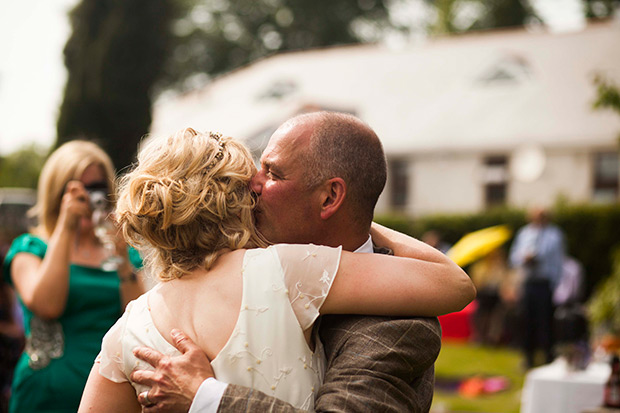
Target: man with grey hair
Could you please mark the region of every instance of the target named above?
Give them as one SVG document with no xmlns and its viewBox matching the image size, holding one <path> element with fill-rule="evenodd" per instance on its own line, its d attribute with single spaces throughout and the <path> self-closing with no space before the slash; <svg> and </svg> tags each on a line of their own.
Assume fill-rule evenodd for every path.
<svg viewBox="0 0 620 413">
<path fill-rule="evenodd" d="M 311 243 L 336 247 L 340 245 L 346 250 L 358 252 L 381 252 L 368 235 L 375 206 L 386 180 L 386 163 L 381 142 L 370 127 L 355 117 L 347 114 L 327 112 L 316 112 L 293 117 L 276 130 L 261 157 L 261 168 L 251 182 L 251 187 L 257 195 L 256 225 L 269 241 L 280 243 Z M 436 318 L 411 318 L 330 315 L 321 317 L 318 333 L 325 349 L 327 368 L 323 384 L 316 390 L 315 411 L 363 411 L 424 412 L 430 409 L 434 385 L 434 362 L 442 345 L 440 329 Z M 181 332 L 173 331 L 173 340 L 183 355 L 170 358 L 154 350 L 142 347 L 135 350 L 133 354 L 156 367 L 156 372 L 141 370 L 132 373 L 132 381 L 153 387 L 139 398 L 146 412 L 187 411 L 191 404 L 191 412 L 296 411 L 294 407 L 269 395 L 245 387 L 217 382 L 205 354 Z"/>
</svg>

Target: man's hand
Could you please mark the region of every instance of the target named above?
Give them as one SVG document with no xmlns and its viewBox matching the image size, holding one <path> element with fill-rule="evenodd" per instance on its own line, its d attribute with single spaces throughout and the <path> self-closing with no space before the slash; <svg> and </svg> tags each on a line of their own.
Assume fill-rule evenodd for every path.
<svg viewBox="0 0 620 413">
<path fill-rule="evenodd" d="M 137 347 L 133 352 L 136 357 L 147 362 L 155 367 L 156 371 L 138 370 L 134 371 L 130 377 L 133 382 L 152 387 L 148 392 L 142 392 L 137 399 L 144 407 L 143 412 L 147 413 L 180 412 L 187 412 L 202 382 L 210 377 L 215 377 L 209 360 L 201 349 L 179 330 L 173 329 L 171 335 L 175 346 L 183 355 L 170 358 L 155 350 L 145 347 Z"/>
</svg>

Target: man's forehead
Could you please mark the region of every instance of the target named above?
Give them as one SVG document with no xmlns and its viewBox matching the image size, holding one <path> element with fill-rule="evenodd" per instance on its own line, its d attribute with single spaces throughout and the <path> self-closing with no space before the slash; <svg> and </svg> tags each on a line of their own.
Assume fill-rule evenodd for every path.
<svg viewBox="0 0 620 413">
<path fill-rule="evenodd" d="M 279 135 L 284 136 L 282 135 L 287 135 L 292 131 L 298 126 L 300 122 L 293 120 L 289 120 L 284 123 L 278 127 L 272 136 Z"/>
<path fill-rule="evenodd" d="M 289 157 L 301 150 L 303 150 L 303 145 L 308 141 L 311 134 L 311 127 L 306 123 L 295 121 L 288 121 L 277 129 L 271 137 L 261 157 L 261 160 L 265 161 L 278 156 L 285 156 Z"/>
</svg>

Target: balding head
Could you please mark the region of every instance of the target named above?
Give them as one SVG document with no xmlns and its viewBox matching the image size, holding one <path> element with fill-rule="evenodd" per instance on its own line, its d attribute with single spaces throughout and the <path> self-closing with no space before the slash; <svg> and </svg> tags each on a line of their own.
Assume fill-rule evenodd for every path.
<svg viewBox="0 0 620 413">
<path fill-rule="evenodd" d="M 550 220 L 549 212 L 545 208 L 538 206 L 532 208 L 529 212 L 529 220 L 535 225 L 540 226 L 544 226 L 548 224 Z"/>
<path fill-rule="evenodd" d="M 351 206 L 349 213 L 353 214 L 356 221 L 360 224 L 369 225 L 372 220 L 376 203 L 385 185 L 387 173 L 386 162 L 381 142 L 373 130 L 366 124 L 354 116 L 348 114 L 332 112 L 316 112 L 297 116 L 289 121 L 297 125 L 302 124 L 308 126 L 312 130 L 309 143 L 302 152 L 302 160 L 305 170 L 305 183 L 310 187 L 318 185 L 333 177 L 341 177 L 347 185 L 347 201 Z"/>
</svg>

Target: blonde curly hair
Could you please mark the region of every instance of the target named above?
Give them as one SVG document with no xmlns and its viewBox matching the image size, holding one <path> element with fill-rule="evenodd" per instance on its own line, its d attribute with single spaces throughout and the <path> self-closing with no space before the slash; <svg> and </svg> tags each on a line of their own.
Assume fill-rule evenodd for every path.
<svg viewBox="0 0 620 413">
<path fill-rule="evenodd" d="M 247 149 L 239 142 L 212 132 L 200 133 L 191 128 L 186 128 L 165 139 L 153 139 L 139 151 L 136 168 L 121 178 L 115 216 L 126 240 L 140 251 L 145 262 L 162 281 L 177 279 L 197 268 L 210 269 L 223 249 L 235 249 L 267 246 L 266 242 L 255 230 L 252 212 L 255 202 L 249 187 L 249 181 L 256 172 L 256 168 Z"/>
</svg>

